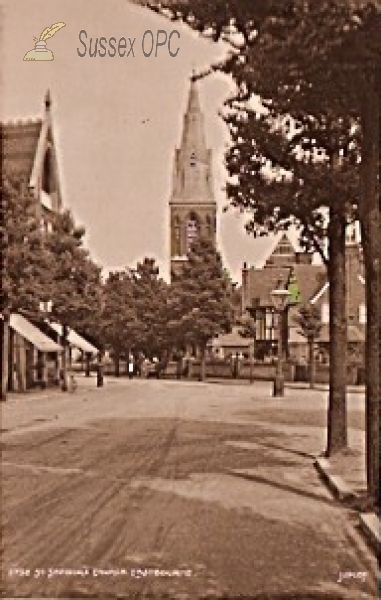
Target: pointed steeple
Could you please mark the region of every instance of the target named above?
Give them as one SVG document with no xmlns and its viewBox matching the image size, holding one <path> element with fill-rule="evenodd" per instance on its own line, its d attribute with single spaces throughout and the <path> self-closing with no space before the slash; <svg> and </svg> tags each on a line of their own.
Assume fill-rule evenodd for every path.
<svg viewBox="0 0 381 600">
<path fill-rule="evenodd" d="M 194 153 L 198 159 L 204 162 L 207 161 L 208 149 L 207 151 L 204 133 L 204 121 L 199 98 L 198 85 L 195 79 L 191 78 L 190 88 L 188 101 L 187 110 L 184 116 L 184 122 L 181 146 L 181 150 L 183 154 Z"/>
<path fill-rule="evenodd" d="M 50 90 L 48 89 L 45 95 L 44 103 L 45 105 L 45 110 L 48 111 L 52 108 L 51 107 L 52 102 L 51 97 Z"/>
<path fill-rule="evenodd" d="M 187 108 L 184 118 L 181 146 L 176 153 L 172 201 L 178 203 L 214 203 L 212 184 L 212 157 L 211 152 L 206 145 L 204 131 L 204 120 L 199 98 L 198 83 L 192 76 L 191 80 Z"/>
<path fill-rule="evenodd" d="M 216 241 L 216 224 L 217 210 L 213 192 L 212 175 L 212 151 L 206 147 L 204 132 L 204 121 L 199 98 L 198 84 L 194 75 L 191 78 L 187 107 L 184 117 L 181 145 L 175 152 L 173 187 L 170 203 L 171 268 L 174 272 L 185 258 L 195 239 L 200 236 L 210 240 L 215 247 Z"/>
</svg>

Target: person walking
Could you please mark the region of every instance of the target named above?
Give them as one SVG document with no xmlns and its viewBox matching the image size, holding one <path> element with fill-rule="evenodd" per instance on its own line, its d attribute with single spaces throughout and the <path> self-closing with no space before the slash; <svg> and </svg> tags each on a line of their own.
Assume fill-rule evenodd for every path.
<svg viewBox="0 0 381 600">
<path fill-rule="evenodd" d="M 128 363 L 128 375 L 129 379 L 132 379 L 134 375 L 134 357 L 132 353 L 129 354 Z"/>
</svg>

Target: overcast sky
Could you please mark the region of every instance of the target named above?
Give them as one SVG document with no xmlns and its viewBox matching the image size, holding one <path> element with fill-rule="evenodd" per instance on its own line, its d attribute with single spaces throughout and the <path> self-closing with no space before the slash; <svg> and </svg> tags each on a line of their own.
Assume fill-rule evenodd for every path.
<svg viewBox="0 0 381 600">
<path fill-rule="evenodd" d="M 169 214 L 168 203 L 171 190 L 174 150 L 180 143 L 183 115 L 186 107 L 191 69 L 202 69 L 225 54 L 225 47 L 201 39 L 189 30 L 125 0 L 3 0 L 4 37 L 2 119 L 12 119 L 42 116 L 44 91 L 49 87 L 52 93 L 54 126 L 59 156 L 61 183 L 65 205 L 71 209 L 78 222 L 85 225 L 87 232 L 87 244 L 94 259 L 105 268 L 132 266 L 146 255 L 156 258 L 163 276 L 168 277 L 169 251 Z M 228 138 L 225 126 L 217 114 L 230 90 L 229 79 L 214 74 L 199 83 L 200 97 L 205 117 L 207 144 L 214 152 L 214 171 L 215 193 L 219 214 L 218 244 L 226 265 L 231 272 L 234 280 L 239 281 L 243 260 L 253 264 L 262 257 L 269 241 L 252 239 L 244 231 L 242 217 L 233 209 L 224 215 L 221 210 L 227 203 L 223 189 L 225 177 L 223 157 Z M 77 51 L 84 52 L 84 47 L 79 40 L 79 32 L 86 29 L 88 44 L 91 37 L 137 38 L 134 47 L 135 57 L 79 57 Z M 61 21 L 67 25 L 47 42 L 47 47 L 54 52 L 55 60 L 48 62 L 23 62 L 24 53 L 34 48 L 33 36 L 38 38 L 45 27 Z M 158 49 L 158 56 L 144 57 L 142 50 L 143 33 L 150 28 L 155 36 L 159 28 L 169 33 L 178 28 L 181 38 L 172 37 L 172 49 L 181 48 L 175 58 L 169 56 L 167 47 Z M 146 37 L 146 52 L 150 48 Z"/>
</svg>

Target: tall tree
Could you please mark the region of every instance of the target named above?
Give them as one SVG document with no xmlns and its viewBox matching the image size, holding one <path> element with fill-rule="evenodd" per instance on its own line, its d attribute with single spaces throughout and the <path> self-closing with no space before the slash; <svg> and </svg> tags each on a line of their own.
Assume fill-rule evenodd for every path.
<svg viewBox="0 0 381 600">
<path fill-rule="evenodd" d="M 143 262 L 139 263 L 133 273 L 134 281 L 134 304 L 137 317 L 141 325 L 140 339 L 137 347 L 147 356 L 155 356 L 164 359 L 168 351 L 169 342 L 167 328 L 167 307 L 168 287 L 164 280 L 160 278 L 159 270 L 154 259 L 146 257 Z"/>
<path fill-rule="evenodd" d="M 114 355 L 115 369 L 115 374 L 118 378 L 120 374 L 120 357 L 122 353 L 127 357 L 130 351 L 134 349 L 138 344 L 142 333 L 143 326 L 139 320 L 137 315 L 134 298 L 134 282 L 130 272 L 126 271 L 119 271 L 110 273 L 104 285 L 101 322 L 102 336 L 107 347 L 111 349 Z"/>
<path fill-rule="evenodd" d="M 9 325 L 10 313 L 20 311 L 26 311 L 34 316 L 38 315 L 40 303 L 48 299 L 48 283 L 51 264 L 42 240 L 40 225 L 36 210 L 35 200 L 29 192 L 24 182 L 4 177 L 1 182 L 1 305 L 1 324 L 2 382 L 1 399 L 5 401 L 8 375 L 8 361 Z"/>
<path fill-rule="evenodd" d="M 205 379 L 205 353 L 207 342 L 221 332 L 226 332 L 230 330 L 233 316 L 233 310 L 231 298 L 232 289 L 222 265 L 221 257 L 209 240 L 197 239 L 192 245 L 188 258 L 174 278 L 171 287 L 171 303 L 172 319 L 170 327 L 175 336 L 183 345 L 191 344 L 199 348 L 201 355 L 201 380 Z"/>
<path fill-rule="evenodd" d="M 211 7 L 200 0 L 176 2 L 170 1 L 163 3 L 171 8 L 171 18 L 181 18 L 193 28 L 215 39 L 227 39 L 233 49 L 228 59 L 215 67 L 233 75 L 239 91 L 229 104 L 246 102 L 254 93 L 259 94 L 270 116 L 290 114 L 302 125 L 302 132 L 311 115 L 316 120 L 330 113 L 340 126 L 342 118 L 359 122 L 362 131 L 363 189 L 359 204 L 363 233 L 371 242 L 364 241 L 364 249 L 367 278 L 367 300 L 369 315 L 367 330 L 367 387 L 368 485 L 371 495 L 379 495 L 378 461 L 375 452 L 378 444 L 380 383 L 379 337 L 380 327 L 370 324 L 372 316 L 377 321 L 378 299 L 380 295 L 380 230 L 379 183 L 379 127 L 381 20 L 380 1 L 367 2 L 346 0 L 332 0 L 325 2 L 310 0 L 288 0 L 284 2 L 255 0 L 217 0 Z M 345 404 L 345 390 L 343 386 L 343 367 L 335 375 L 332 368 L 329 416 L 333 427 L 337 432 L 328 445 L 331 452 L 345 445 L 345 432 L 340 430 L 340 421 Z M 335 278 L 343 272 L 339 240 L 332 238 L 330 242 L 331 251 L 339 251 L 333 262 L 338 268 Z M 337 315 L 333 314 L 331 332 L 337 342 L 343 343 L 343 325 L 335 326 Z M 307 222 L 307 232 L 314 229 L 314 214 L 312 210 L 310 223 Z M 252 152 L 246 154 L 245 166 L 249 171 Z M 277 210 L 274 215 L 276 223 L 283 211 Z M 338 306 L 332 298 L 332 309 Z M 368 94 L 368 79 L 372 85 Z"/>
<path fill-rule="evenodd" d="M 62 368 L 63 374 L 63 390 L 67 391 L 67 337 L 69 328 L 77 328 L 83 331 L 92 327 L 96 328 L 99 321 L 101 308 L 101 290 L 100 269 L 91 259 L 83 244 L 84 229 L 75 225 L 74 219 L 69 211 L 54 214 L 51 231 L 45 235 L 44 244 L 51 257 L 49 296 L 51 307 L 50 317 L 63 325 L 63 343 L 64 347 Z"/>
</svg>

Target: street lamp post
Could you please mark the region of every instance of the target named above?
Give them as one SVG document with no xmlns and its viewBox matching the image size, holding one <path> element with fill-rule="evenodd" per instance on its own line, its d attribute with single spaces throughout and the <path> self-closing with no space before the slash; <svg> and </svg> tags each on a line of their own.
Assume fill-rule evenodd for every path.
<svg viewBox="0 0 381 600">
<path fill-rule="evenodd" d="M 252 384 L 254 381 L 254 372 L 253 374 L 254 366 L 254 358 L 255 336 L 255 311 L 248 308 L 246 313 L 242 316 L 241 322 L 247 329 L 245 337 L 251 338 L 249 344 L 249 382 Z"/>
<path fill-rule="evenodd" d="M 278 329 L 278 353 L 276 371 L 274 380 L 273 393 L 274 396 L 284 396 L 283 358 L 282 329 L 283 314 L 289 297 L 289 293 L 287 289 L 281 288 L 277 288 L 271 292 L 271 296 L 273 305 L 277 314 L 278 324 L 277 331 Z"/>
</svg>

